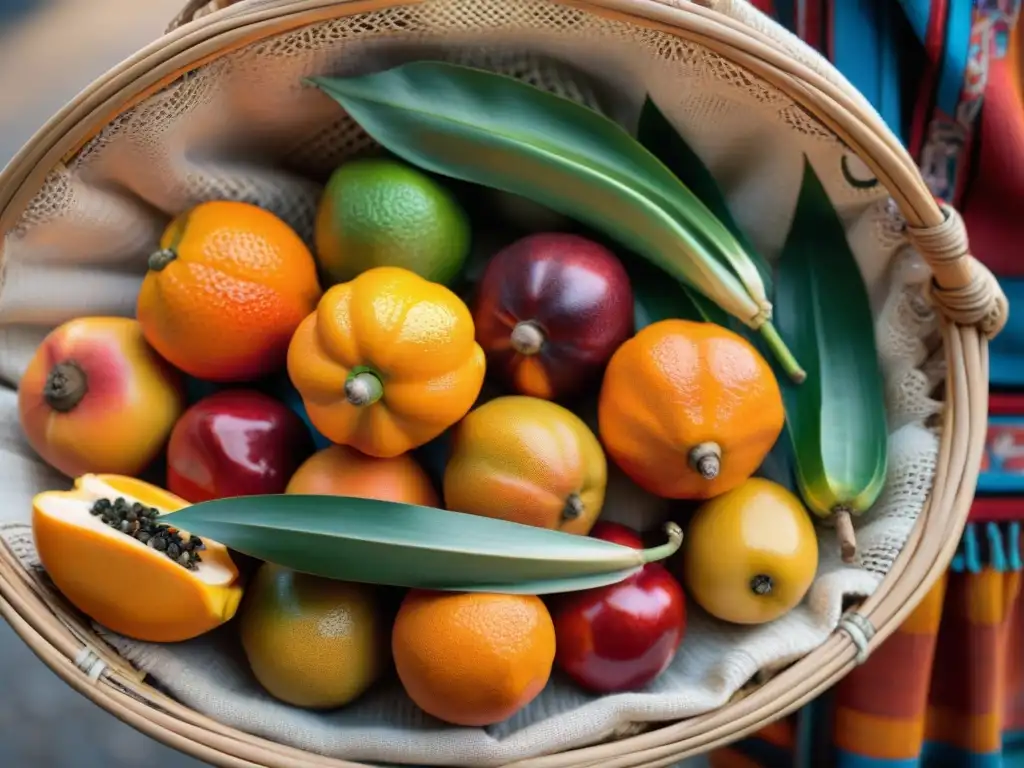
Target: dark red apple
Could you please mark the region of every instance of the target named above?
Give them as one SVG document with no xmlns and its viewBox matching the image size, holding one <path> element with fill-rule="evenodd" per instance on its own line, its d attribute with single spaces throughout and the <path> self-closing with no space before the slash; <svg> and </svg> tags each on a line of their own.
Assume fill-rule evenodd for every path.
<svg viewBox="0 0 1024 768">
<path fill-rule="evenodd" d="M 279 401 L 258 391 L 244 390 L 223 390 L 204 398 L 189 408 L 175 424 L 168 446 L 167 477 L 168 490 L 193 503 L 217 498 L 284 493 L 287 483 L 300 465 L 314 450 L 311 435 L 300 417 Z"/>
<path fill-rule="evenodd" d="M 545 233 L 528 236 L 503 249 L 490 261 L 478 287 L 474 315 L 477 339 L 487 355 L 488 369 L 495 371 L 519 393 L 551 400 L 577 393 L 597 378 L 616 349 L 633 334 L 633 293 L 625 269 L 616 256 L 601 244 L 573 234 Z"/>
<path fill-rule="evenodd" d="M 555 602 L 552 613 L 556 632 L 556 664 L 582 687 L 595 692 L 614 692 L 638 689 L 652 682 L 670 665 L 685 633 L 686 623 L 685 596 L 680 585 L 660 563 L 647 564 L 638 574 L 619 584 L 563 595 Z M 642 540 L 632 529 L 615 523 L 597 522 L 590 535 L 626 546 L 643 548 Z"/>
</svg>

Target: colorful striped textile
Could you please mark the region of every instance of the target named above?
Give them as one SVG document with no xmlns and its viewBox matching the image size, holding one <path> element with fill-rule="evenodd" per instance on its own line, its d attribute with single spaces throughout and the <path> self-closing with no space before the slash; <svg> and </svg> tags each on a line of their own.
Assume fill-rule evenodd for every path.
<svg viewBox="0 0 1024 768">
<path fill-rule="evenodd" d="M 749 738 L 708 755 L 711 768 L 1003 768 L 1024 767 L 1024 598 L 1021 587 L 1021 523 L 1024 519 L 1024 497 L 1006 487 L 998 498 L 979 499 L 949 570 L 896 633 L 836 687 L 799 712 Z M 1024 140 L 1020 0 L 750 0 L 828 57 L 872 103 L 914 156 L 934 194 L 963 211 L 974 253 L 1003 278 L 1024 277 Z M 1009 415 L 1024 422 L 1024 410 Z M 1000 444 L 1005 459 L 1014 453 Z"/>
<path fill-rule="evenodd" d="M 836 688 L 795 715 L 765 729 L 755 737 L 715 751 L 708 757 L 711 768 L 787 768 L 791 766 L 858 768 L 1000 768 L 1024 764 L 1024 600 L 1021 588 L 1020 557 L 1020 524 L 987 523 L 980 532 L 974 523 L 970 535 L 978 539 L 972 556 L 961 552 L 955 565 L 897 631 L 869 659 L 840 682 Z M 980 564 L 984 553 L 997 563 Z M 1009 526 L 1017 536 L 1011 541 L 1006 534 Z"/>
</svg>

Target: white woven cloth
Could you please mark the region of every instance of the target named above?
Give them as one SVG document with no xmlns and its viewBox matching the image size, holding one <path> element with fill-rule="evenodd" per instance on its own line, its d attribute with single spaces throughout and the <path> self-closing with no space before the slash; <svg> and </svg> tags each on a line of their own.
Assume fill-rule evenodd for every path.
<svg viewBox="0 0 1024 768">
<path fill-rule="evenodd" d="M 888 392 L 891 462 L 886 490 L 872 511 L 857 521 L 861 560 L 854 568 L 839 563 L 834 534 L 820 528 L 820 573 L 802 606 L 767 627 L 740 628 L 713 621 L 691 605 L 689 633 L 673 666 L 647 690 L 601 698 L 585 695 L 557 675 L 535 703 L 508 721 L 486 729 L 450 728 L 420 713 L 393 682 L 378 687 L 354 705 L 334 713 L 316 714 L 279 704 L 260 691 L 240 656 L 234 625 L 193 642 L 172 646 L 142 644 L 104 633 L 104 638 L 181 702 L 246 731 L 313 751 L 357 760 L 455 765 L 487 765 L 597 742 L 636 723 L 679 719 L 722 706 L 754 674 L 785 666 L 821 644 L 837 626 L 844 595 L 869 595 L 892 565 L 926 499 L 934 472 L 938 437 L 925 423 L 940 407 L 928 396 L 944 373 L 933 348 L 935 317 L 920 307 L 919 274 L 884 189 L 849 182 L 870 180 L 868 169 L 829 132 L 777 90 L 709 51 L 671 36 L 540 0 L 428 0 L 422 4 L 318 24 L 233 52 L 182 79 L 118 118 L 73 160 L 55 169 L 3 245 L 3 282 L 0 288 L 0 377 L 14 387 L 38 340 L 57 323 L 78 315 L 132 314 L 145 259 L 170 217 L 195 202 L 225 196 L 268 206 L 308 238 L 321 181 L 341 161 L 370 143 L 323 95 L 298 86 L 302 76 L 384 66 L 414 56 L 440 56 L 509 72 L 595 107 L 632 127 L 647 91 L 719 178 L 738 220 L 764 255 L 777 255 L 790 225 L 805 156 L 810 159 L 845 224 L 872 298 Z M 27 525 L 33 493 L 70 484 L 37 461 L 19 435 L 14 390 L 0 390 L 0 514 L 6 538 L 29 568 L 36 563 Z M 649 528 L 665 515 L 665 507 L 614 472 L 607 516 Z M 829 78 L 841 79 L 817 54 L 739 0 L 720 0 L 709 4 L 768 33 Z"/>
</svg>

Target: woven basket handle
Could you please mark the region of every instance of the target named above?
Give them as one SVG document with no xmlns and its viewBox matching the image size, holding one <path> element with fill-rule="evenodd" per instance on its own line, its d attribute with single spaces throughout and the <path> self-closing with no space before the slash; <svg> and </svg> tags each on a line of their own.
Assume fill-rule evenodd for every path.
<svg viewBox="0 0 1024 768">
<path fill-rule="evenodd" d="M 1009 311 L 1008 300 L 991 271 L 969 253 L 967 233 L 963 220 L 953 208 L 942 204 L 943 221 L 934 227 L 907 227 L 908 238 L 931 268 L 934 277 L 929 286 L 931 297 L 947 319 L 961 326 L 975 326 L 987 337 L 991 339 L 1000 332 L 1008 320 Z"/>
</svg>

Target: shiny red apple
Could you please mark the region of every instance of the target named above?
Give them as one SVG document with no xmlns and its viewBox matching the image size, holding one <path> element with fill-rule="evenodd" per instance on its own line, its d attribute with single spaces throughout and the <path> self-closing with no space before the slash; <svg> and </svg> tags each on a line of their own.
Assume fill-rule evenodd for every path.
<svg viewBox="0 0 1024 768">
<path fill-rule="evenodd" d="M 487 355 L 488 371 L 495 371 L 520 394 L 554 400 L 576 394 L 597 379 L 615 350 L 632 335 L 634 313 L 632 288 L 623 265 L 609 249 L 584 237 L 562 233 L 546 233 L 527 236 L 506 247 L 490 260 L 478 288 L 473 312 L 477 339 Z"/>
<path fill-rule="evenodd" d="M 685 634 L 686 622 L 685 597 L 681 586 L 663 566 L 653 563 L 647 565 L 637 574 L 618 584 L 564 595 L 554 602 L 552 614 L 556 631 L 556 664 L 582 687 L 595 692 L 617 692 L 642 688 L 654 680 L 670 665 Z M 632 529 L 616 523 L 598 522 L 589 535 L 629 547 L 643 548 L 642 540 Z"/>
<path fill-rule="evenodd" d="M 258 391 L 246 390 L 223 390 L 204 398 L 186 410 L 173 428 L 168 446 L 167 473 L 168 490 L 193 503 L 212 499 L 240 496 L 284 493 L 288 481 L 300 465 L 313 451 L 312 437 L 300 417 L 279 401 Z"/>
</svg>

